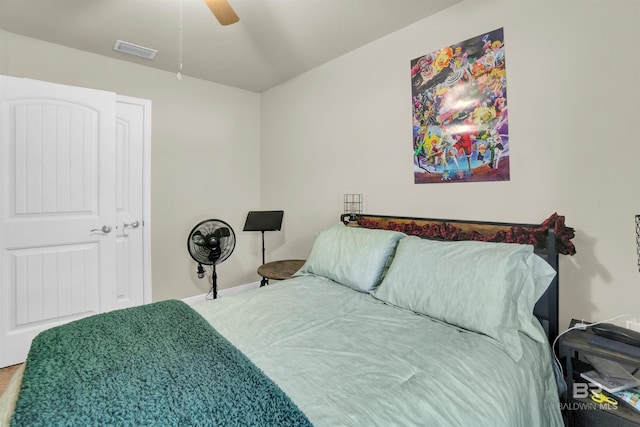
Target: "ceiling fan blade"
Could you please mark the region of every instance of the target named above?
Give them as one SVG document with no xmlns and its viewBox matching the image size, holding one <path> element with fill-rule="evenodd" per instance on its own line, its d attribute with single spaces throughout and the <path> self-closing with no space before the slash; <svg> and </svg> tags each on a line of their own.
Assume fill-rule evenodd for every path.
<svg viewBox="0 0 640 427">
<path fill-rule="evenodd" d="M 207 5 L 213 14 L 222 26 L 229 25 L 238 22 L 239 18 L 233 9 L 229 4 L 227 0 L 204 0 Z"/>
</svg>

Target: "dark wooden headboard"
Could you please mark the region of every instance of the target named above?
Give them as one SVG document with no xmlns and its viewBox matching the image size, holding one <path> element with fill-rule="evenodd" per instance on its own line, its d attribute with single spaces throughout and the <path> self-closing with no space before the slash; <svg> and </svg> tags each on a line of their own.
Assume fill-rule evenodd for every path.
<svg viewBox="0 0 640 427">
<path fill-rule="evenodd" d="M 547 290 L 537 302 L 534 309 L 534 314 L 541 323 L 550 342 L 553 343 L 559 332 L 559 272 L 558 253 L 573 255 L 576 251 L 570 239 L 574 237 L 573 229 L 564 225 L 564 217 L 555 214 L 540 224 L 530 224 L 444 219 L 401 217 L 363 214 L 354 216 L 346 214 L 341 216 L 341 220 L 347 225 L 399 231 L 424 238 L 449 241 L 470 240 L 511 243 L 532 244 L 536 253 L 544 259 L 558 272 Z"/>
</svg>

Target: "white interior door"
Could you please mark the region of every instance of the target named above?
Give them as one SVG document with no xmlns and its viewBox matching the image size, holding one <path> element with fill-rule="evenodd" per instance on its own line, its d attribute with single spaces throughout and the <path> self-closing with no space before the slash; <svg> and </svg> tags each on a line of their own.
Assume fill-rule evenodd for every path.
<svg viewBox="0 0 640 427">
<path fill-rule="evenodd" d="M 151 302 L 149 255 L 144 251 L 149 248 L 148 235 L 149 229 L 148 168 L 146 160 L 149 156 L 150 142 L 150 125 L 151 101 L 117 95 L 116 111 L 116 188 L 115 192 L 116 208 L 115 234 L 116 242 L 116 277 L 117 295 L 116 300 L 117 308 L 124 308 Z"/>
<path fill-rule="evenodd" d="M 125 111 L 116 121 L 116 97 L 114 93 L 4 76 L 0 76 L 0 191 L 0 367 L 24 361 L 32 338 L 44 329 L 85 316 L 150 301 L 150 289 L 145 290 L 143 279 L 137 283 L 138 289 L 133 289 L 133 284 L 145 270 L 134 265 L 145 262 L 144 238 L 132 238 L 142 234 L 142 215 L 139 228 L 123 229 L 122 224 L 136 219 L 143 211 L 130 203 L 139 196 L 129 186 L 128 179 L 141 180 L 143 163 L 133 146 L 144 141 L 144 128 L 138 129 L 131 122 L 131 111 Z M 134 261 L 122 259 L 132 253 Z"/>
</svg>

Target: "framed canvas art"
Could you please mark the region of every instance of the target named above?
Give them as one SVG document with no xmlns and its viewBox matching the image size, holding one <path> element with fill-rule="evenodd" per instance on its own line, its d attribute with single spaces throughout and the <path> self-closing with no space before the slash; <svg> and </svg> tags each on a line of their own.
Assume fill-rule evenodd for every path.
<svg viewBox="0 0 640 427">
<path fill-rule="evenodd" d="M 506 67 L 503 28 L 495 30 L 427 54 L 411 61 L 411 74 L 413 105 L 414 180 L 416 184 L 426 183 L 496 181 L 506 181 L 510 180 Z"/>
</svg>

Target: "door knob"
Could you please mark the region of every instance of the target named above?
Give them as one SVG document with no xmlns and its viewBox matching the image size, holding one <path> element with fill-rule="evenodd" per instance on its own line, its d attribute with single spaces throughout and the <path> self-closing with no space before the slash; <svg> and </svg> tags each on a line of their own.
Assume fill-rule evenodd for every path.
<svg viewBox="0 0 640 427">
<path fill-rule="evenodd" d="M 129 227 L 132 228 L 136 228 L 141 224 L 136 220 L 134 220 L 130 223 L 123 223 L 123 227 L 125 228 Z"/>
<path fill-rule="evenodd" d="M 89 231 L 94 232 L 99 231 L 106 234 L 107 234 L 111 232 L 111 226 L 107 225 L 104 225 L 102 228 L 98 229 L 93 229 Z"/>
</svg>

